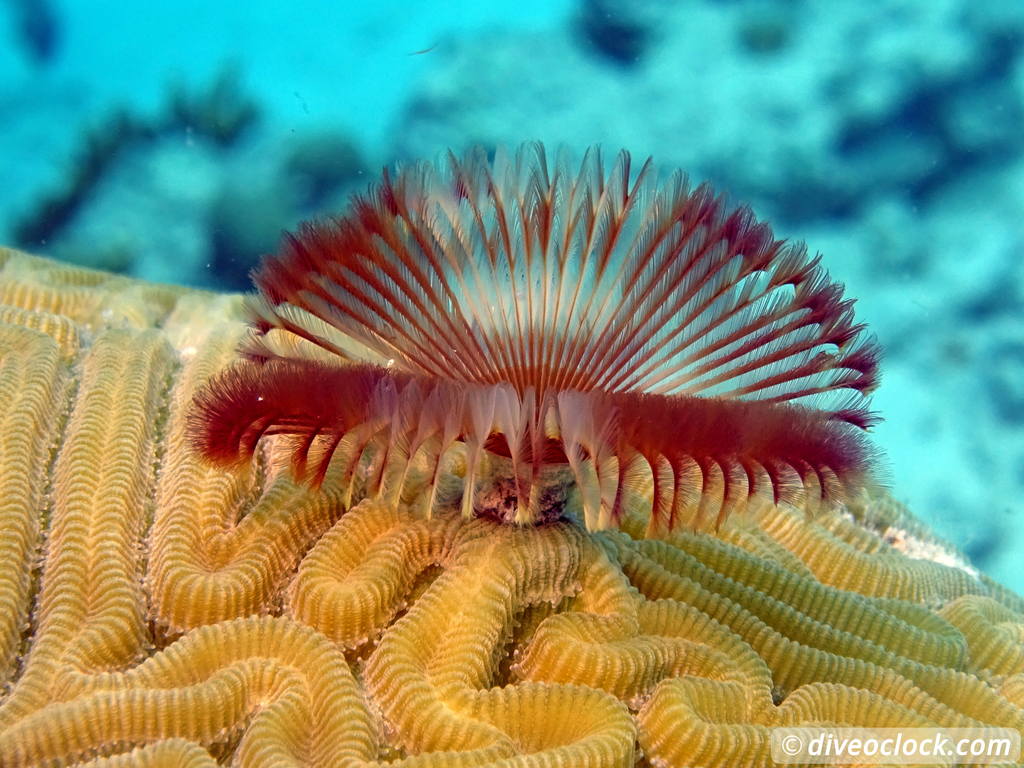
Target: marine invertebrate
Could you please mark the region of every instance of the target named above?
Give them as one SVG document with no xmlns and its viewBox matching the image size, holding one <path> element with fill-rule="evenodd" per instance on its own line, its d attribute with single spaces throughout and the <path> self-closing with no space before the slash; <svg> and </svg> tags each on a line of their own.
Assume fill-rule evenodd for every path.
<svg viewBox="0 0 1024 768">
<path fill-rule="evenodd" d="M 272 444 L 248 472 L 223 472 L 194 454 L 187 432 L 195 392 L 231 362 L 245 331 L 241 298 L 139 283 L 0 250 L 0 421 L 6 434 L 0 458 L 0 634 L 5 692 L 0 700 L 0 765 L 197 765 L 408 766 L 750 766 L 765 765 L 771 726 L 823 722 L 855 725 L 992 724 L 1024 729 L 1024 655 L 1019 634 L 1024 600 L 958 566 L 911 559 L 888 545 L 883 532 L 894 520 L 886 497 L 861 496 L 845 511 L 825 509 L 812 519 L 786 503 L 731 518 L 718 535 L 676 529 L 665 542 L 634 539 L 646 527 L 644 499 L 628 496 L 621 530 L 588 533 L 570 519 L 539 527 L 506 526 L 485 518 L 465 519 L 452 506 L 425 520 L 416 510 L 432 479 L 429 461 L 415 460 L 400 504 L 370 498 L 342 515 L 342 466 L 332 467 L 318 492 L 296 484 L 275 460 L 288 447 Z M 832 573 L 819 564 L 838 550 Z M 466 472 L 455 457 L 452 474 Z"/>
<path fill-rule="evenodd" d="M 261 294 L 249 304 L 256 332 L 245 347 L 249 359 L 221 375 L 197 397 L 196 438 L 207 458 L 230 465 L 252 456 L 263 435 L 290 435 L 294 473 L 320 484 L 332 460 L 347 466 L 344 482 L 352 483 L 365 452 L 375 456 L 367 491 L 395 501 L 403 490 L 410 462 L 423 454 L 437 480 L 448 450 L 466 445 L 463 509 L 523 523 L 559 517 L 567 495 L 551 477 L 560 469 L 575 480 L 587 528 L 605 528 L 622 518 L 625 496 L 651 479 L 650 530 L 722 522 L 733 510 L 783 500 L 813 509 L 842 499 L 865 483 L 869 453 L 858 431 L 872 422 L 865 396 L 876 384 L 877 348 L 853 319 L 852 304 L 800 244 L 785 245 L 746 208 L 732 209 L 706 185 L 692 188 L 680 172 L 660 181 L 649 160 L 634 173 L 628 153 L 620 153 L 607 173 L 599 150 L 590 151 L 577 168 L 563 152 L 550 161 L 541 145 L 528 145 L 490 161 L 481 151 L 405 169 L 353 203 L 351 212 L 322 224 L 307 225 L 254 274 Z M 505 457 L 505 474 L 488 489 L 477 488 L 481 465 Z M 432 512 L 437 497 L 427 494 L 422 506 Z"/>
</svg>

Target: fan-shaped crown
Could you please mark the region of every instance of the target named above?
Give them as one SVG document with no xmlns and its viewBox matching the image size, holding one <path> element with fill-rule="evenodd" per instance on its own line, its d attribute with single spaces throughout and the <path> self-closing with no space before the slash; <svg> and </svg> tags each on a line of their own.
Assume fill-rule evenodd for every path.
<svg viewBox="0 0 1024 768">
<path fill-rule="evenodd" d="M 623 491 L 645 480 L 654 484 L 652 524 L 721 517 L 755 496 L 837 498 L 867 470 L 866 448 L 856 432 L 871 422 L 865 397 L 877 381 L 877 349 L 853 320 L 852 304 L 800 244 L 781 243 L 747 208 L 732 209 L 705 184 L 692 189 L 681 172 L 659 180 L 649 160 L 636 171 L 623 151 L 607 171 L 596 148 L 575 166 L 564 151 L 550 161 L 540 144 L 489 159 L 481 150 L 385 175 L 382 183 L 337 219 L 305 225 L 253 275 L 261 294 L 250 302 L 256 332 L 245 350 L 251 361 L 220 378 L 198 399 L 200 441 L 208 456 L 227 460 L 247 456 L 266 432 L 295 435 L 295 468 L 321 478 L 344 437 L 353 468 L 367 445 L 378 447 L 377 488 L 398 494 L 411 458 L 422 450 L 438 472 L 442 455 L 456 442 L 466 443 L 465 511 L 473 509 L 477 466 L 485 453 L 507 457 L 517 521 L 544 517 L 543 467 L 562 464 L 576 477 L 589 526 L 605 526 L 621 513 Z"/>
</svg>

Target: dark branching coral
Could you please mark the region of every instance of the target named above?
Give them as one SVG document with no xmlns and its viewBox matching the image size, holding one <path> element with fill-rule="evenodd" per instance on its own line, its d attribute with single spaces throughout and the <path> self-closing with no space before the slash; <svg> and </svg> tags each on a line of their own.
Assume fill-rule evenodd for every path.
<svg viewBox="0 0 1024 768">
<path fill-rule="evenodd" d="M 186 131 L 208 139 L 221 146 L 227 146 L 236 140 L 259 116 L 257 105 L 242 91 L 238 70 L 227 66 L 202 90 L 190 91 L 179 84 L 171 87 L 167 107 L 162 113 L 152 117 L 142 115 L 123 107 L 112 110 L 104 120 L 84 132 L 79 148 L 63 183 L 41 197 L 32 208 L 14 225 L 13 232 L 16 242 L 32 248 L 50 239 L 68 225 L 123 152 L 166 135 Z"/>
<path fill-rule="evenodd" d="M 10 0 L 7 4 L 13 16 L 20 42 L 35 64 L 45 64 L 52 60 L 59 46 L 61 34 L 61 28 L 57 12 L 48 0 Z"/>
<path fill-rule="evenodd" d="M 153 137 L 152 130 L 142 121 L 127 110 L 119 109 L 112 112 L 98 127 L 87 130 L 84 134 L 76 157 L 63 185 L 42 196 L 31 211 L 14 225 L 14 235 L 19 244 L 32 245 L 45 241 L 70 222 L 95 187 L 100 182 L 124 147 Z"/>
<path fill-rule="evenodd" d="M 577 26 L 582 35 L 595 51 L 609 60 L 623 66 L 634 65 L 640 60 L 656 34 L 658 20 L 663 10 L 657 1 L 641 0 L 631 3 L 618 2 L 614 0 L 584 0 L 577 10 Z"/>
<path fill-rule="evenodd" d="M 693 188 L 681 172 L 660 180 L 649 160 L 636 170 L 625 152 L 606 170 L 601 152 L 592 149 L 577 166 L 563 152 L 550 159 L 539 145 L 525 145 L 514 154 L 475 152 L 437 164 L 417 164 L 391 175 L 337 219 L 305 226 L 254 274 L 261 293 L 249 302 L 254 332 L 244 349 L 247 358 L 199 393 L 194 423 L 197 443 L 209 458 L 228 465 L 248 459 L 264 435 L 290 435 L 294 471 L 318 484 L 335 461 L 350 490 L 359 478 L 369 493 L 397 500 L 414 459 L 426 458 L 435 488 L 452 448 L 464 443 L 466 465 L 462 510 L 523 522 L 552 519 L 577 502 L 589 528 L 605 528 L 622 518 L 625 494 L 652 483 L 649 530 L 720 522 L 733 511 L 786 501 L 813 509 L 842 500 L 867 481 L 870 452 L 861 435 L 872 419 L 864 396 L 876 385 L 877 348 L 853 320 L 852 304 L 800 244 L 779 242 L 746 208 L 732 209 L 706 185 Z M 420 500 L 428 515 L 437 503 L 433 492 Z M 567 497 L 564 477 L 576 482 Z"/>
<path fill-rule="evenodd" d="M 165 123 L 168 128 L 183 127 L 222 146 L 231 146 L 259 117 L 259 109 L 256 103 L 241 87 L 241 74 L 238 66 L 230 65 L 223 68 L 203 91 L 191 89 L 180 83 L 171 86 Z"/>
</svg>

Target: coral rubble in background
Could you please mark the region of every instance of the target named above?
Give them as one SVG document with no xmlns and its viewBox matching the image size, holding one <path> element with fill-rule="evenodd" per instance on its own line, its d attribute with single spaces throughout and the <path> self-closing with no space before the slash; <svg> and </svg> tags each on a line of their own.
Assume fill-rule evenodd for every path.
<svg viewBox="0 0 1024 768">
<path fill-rule="evenodd" d="M 186 414 L 197 387 L 233 360 L 243 326 L 240 297 L 148 284 L 2 250 L 0 257 L 0 418 L 6 434 L 0 472 L 0 666 L 8 690 L 0 702 L 0 764 L 191 765 L 502 766 L 767 765 L 771 726 L 817 723 L 869 726 L 994 725 L 1024 730 L 1024 600 L 980 574 L 887 499 L 875 498 L 813 519 L 796 507 L 769 508 L 731 520 L 719 534 L 676 533 L 666 542 L 633 538 L 644 522 L 627 517 L 625 530 L 589 534 L 571 520 L 526 529 L 444 512 L 426 520 L 414 515 L 416 487 L 395 507 L 370 498 L 344 513 L 332 474 L 318 493 L 295 485 L 280 469 L 274 447 L 252 469 L 235 474 L 208 467 L 188 442 Z"/>
<path fill-rule="evenodd" d="M 555 29 L 518 34 L 496 31 L 460 45 L 421 82 L 408 106 L 397 140 L 403 156 L 424 157 L 451 143 L 517 144 L 525 136 L 575 145 L 591 139 L 656 155 L 661 163 L 711 179 L 766 207 L 772 219 L 793 222 L 854 215 L 878 200 L 892 195 L 920 202 L 932 192 L 978 168 L 1017 157 L 1024 144 L 1017 126 L 1024 115 L 1024 95 L 1013 78 L 1024 48 L 1024 10 L 999 9 L 992 4 L 890 2 L 879 5 L 764 2 L 704 2 L 681 5 L 670 0 L 582 0 L 581 18 Z M 628 64 L 600 42 L 601 36 L 622 37 L 622 30 L 594 32 L 599 20 L 644 29 Z"/>
</svg>

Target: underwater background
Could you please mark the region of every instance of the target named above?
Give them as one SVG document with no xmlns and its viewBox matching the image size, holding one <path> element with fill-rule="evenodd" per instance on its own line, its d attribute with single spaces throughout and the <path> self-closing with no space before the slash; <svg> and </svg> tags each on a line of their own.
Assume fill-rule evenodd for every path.
<svg viewBox="0 0 1024 768">
<path fill-rule="evenodd" d="M 896 496 L 997 580 L 1024 592 L 1024 3 L 1001 0 L 832 0 L 519 0 L 515 2 L 250 2 L 244 7 L 187 0 L 134 5 L 106 0 L 6 0 L 0 7 L 0 106 L 0 242 L 43 255 L 154 280 L 230 290 L 247 289 L 247 272 L 296 222 L 342 209 L 349 194 L 366 187 L 385 165 L 476 145 L 516 144 L 532 138 L 581 150 L 592 142 L 654 158 L 661 169 L 682 168 L 753 207 L 781 236 L 803 239 L 857 300 L 857 317 L 876 333 L 886 350 L 875 407 L 885 418 L 873 438 L 884 453 L 883 478 Z"/>
</svg>

